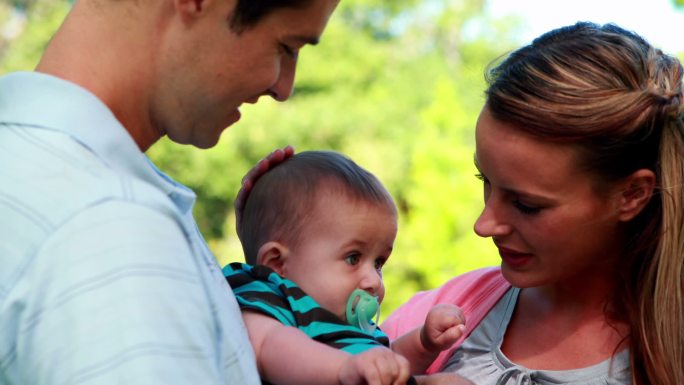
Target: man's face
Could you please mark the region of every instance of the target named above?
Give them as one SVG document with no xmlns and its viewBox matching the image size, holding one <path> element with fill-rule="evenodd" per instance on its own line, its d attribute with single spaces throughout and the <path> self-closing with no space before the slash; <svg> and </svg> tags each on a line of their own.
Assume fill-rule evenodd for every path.
<svg viewBox="0 0 684 385">
<path fill-rule="evenodd" d="M 262 95 L 268 95 L 279 101 L 285 100 L 291 95 L 299 50 L 306 44 L 315 44 L 319 39 L 331 14 L 340 0 L 313 0 L 306 6 L 299 8 L 279 8 L 272 11 L 256 24 L 240 32 L 231 29 L 229 22 L 235 1 L 206 1 L 206 7 L 196 14 L 180 15 L 174 19 L 175 24 L 169 28 L 161 51 L 165 56 L 158 62 L 159 68 L 151 109 L 152 125 L 162 135 L 166 134 L 175 142 L 207 148 L 216 144 L 223 130 L 240 119 L 239 106 L 243 103 L 255 103 Z"/>
</svg>

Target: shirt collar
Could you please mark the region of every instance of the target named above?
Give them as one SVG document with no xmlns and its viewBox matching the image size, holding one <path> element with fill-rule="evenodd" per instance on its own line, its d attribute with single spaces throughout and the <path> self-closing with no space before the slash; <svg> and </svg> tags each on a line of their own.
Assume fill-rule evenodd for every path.
<svg viewBox="0 0 684 385">
<path fill-rule="evenodd" d="M 70 136 L 90 150 L 108 166 L 117 171 L 135 176 L 157 187 L 169 195 L 182 211 L 187 212 L 193 205 L 196 196 L 190 189 L 174 181 L 157 169 L 140 149 L 127 131 L 104 103 L 89 91 L 73 83 L 50 75 L 37 72 L 17 72 L 0 77 L 0 123 L 16 124 L 39 127 L 62 132 Z"/>
</svg>

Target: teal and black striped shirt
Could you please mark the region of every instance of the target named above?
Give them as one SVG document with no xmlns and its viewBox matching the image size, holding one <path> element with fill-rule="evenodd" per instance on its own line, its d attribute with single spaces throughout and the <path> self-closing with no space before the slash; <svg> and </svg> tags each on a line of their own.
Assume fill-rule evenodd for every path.
<svg viewBox="0 0 684 385">
<path fill-rule="evenodd" d="M 240 263 L 232 263 L 224 267 L 223 272 L 235 295 L 241 308 L 259 312 L 276 319 L 285 325 L 296 327 L 313 339 L 317 341 L 353 354 L 359 353 L 374 347 L 389 346 L 389 340 L 386 334 L 377 327 L 372 334 L 349 324 L 321 306 L 292 281 L 281 277 L 271 269 L 265 266 L 259 265 L 254 266 Z"/>
</svg>

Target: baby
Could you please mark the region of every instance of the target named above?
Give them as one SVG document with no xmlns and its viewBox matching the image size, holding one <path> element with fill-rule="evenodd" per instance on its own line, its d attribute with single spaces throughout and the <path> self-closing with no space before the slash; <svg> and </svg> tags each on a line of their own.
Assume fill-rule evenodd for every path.
<svg viewBox="0 0 684 385">
<path fill-rule="evenodd" d="M 373 318 L 385 294 L 381 270 L 390 257 L 397 231 L 397 210 L 392 198 L 376 177 L 339 153 L 324 151 L 310 151 L 297 154 L 265 173 L 254 186 L 245 204 L 238 229 L 247 264 L 234 263 L 224 267 L 224 272 L 239 302 L 255 353 L 260 374 L 265 381 L 280 384 L 403 384 L 414 380 L 410 375 L 423 373 L 441 351 L 452 345 L 464 332 L 464 318 L 460 309 L 452 305 L 440 305 L 429 312 L 424 325 L 390 343 Z M 428 378 L 422 378 L 419 383 L 429 383 Z"/>
</svg>

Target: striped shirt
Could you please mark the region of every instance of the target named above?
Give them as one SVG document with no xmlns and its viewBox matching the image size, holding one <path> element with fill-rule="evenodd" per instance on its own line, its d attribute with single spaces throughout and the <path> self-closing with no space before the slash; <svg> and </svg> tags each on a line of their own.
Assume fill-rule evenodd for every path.
<svg viewBox="0 0 684 385">
<path fill-rule="evenodd" d="M 382 346 L 389 346 L 389 338 L 377 327 L 373 333 L 369 333 L 351 325 L 334 314 L 318 305 L 313 298 L 308 295 L 292 281 L 283 278 L 266 266 L 258 265 L 254 266 L 240 263 L 232 263 L 224 267 L 224 274 L 234 293 L 241 308 L 253 310 L 276 319 L 283 324 L 297 328 L 313 339 L 317 341 L 353 354 L 360 353 L 371 348 Z"/>
<path fill-rule="evenodd" d="M 89 384 L 260 384 L 253 354 L 238 307 L 215 260 L 198 231 L 191 210 L 196 198 L 192 191 L 168 178 L 154 167 L 106 106 L 91 93 L 69 82 L 40 73 L 15 73 L 0 78 L 0 384 L 62 385 Z"/>
</svg>

